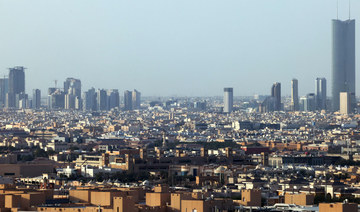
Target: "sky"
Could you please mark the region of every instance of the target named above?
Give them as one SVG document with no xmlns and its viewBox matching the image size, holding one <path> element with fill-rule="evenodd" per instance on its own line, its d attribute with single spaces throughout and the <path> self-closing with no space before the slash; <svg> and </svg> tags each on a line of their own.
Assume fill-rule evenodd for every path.
<svg viewBox="0 0 360 212">
<path fill-rule="evenodd" d="M 59 87 L 68 76 L 81 79 L 84 91 L 90 87 L 125 90 L 137 89 L 145 96 L 222 96 L 224 87 L 234 87 L 234 96 L 247 96 L 257 94 L 269 95 L 273 82 L 282 82 L 282 95 L 290 95 L 291 78 L 299 79 L 299 95 L 314 92 L 316 77 L 326 77 L 328 84 L 328 96 L 331 92 L 331 20 L 337 17 L 336 0 L 171 0 L 0 0 L 0 75 L 7 75 L 9 67 L 20 66 L 26 67 L 26 91 L 31 94 L 33 88 L 40 88 L 45 95 L 48 87 L 53 87 L 56 79 Z M 360 1 L 351 0 L 351 18 L 356 20 L 356 39 L 360 34 Z M 347 0 L 339 0 L 339 19 L 349 19 L 349 4 Z M 360 51 L 357 41 L 356 48 L 356 61 L 358 65 Z M 357 82 L 360 82 L 359 65 L 356 66 Z M 360 95 L 360 86 L 357 86 L 357 95 Z"/>
</svg>

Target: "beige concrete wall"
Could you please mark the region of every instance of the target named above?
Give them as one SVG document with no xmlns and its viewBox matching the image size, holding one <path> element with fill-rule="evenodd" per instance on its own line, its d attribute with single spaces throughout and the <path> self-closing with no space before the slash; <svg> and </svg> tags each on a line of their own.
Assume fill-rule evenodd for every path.
<svg viewBox="0 0 360 212">
<path fill-rule="evenodd" d="M 202 200 L 182 200 L 181 203 L 181 212 L 186 212 L 193 211 L 195 208 L 197 211 L 198 212 L 207 212 L 205 207 L 204 206 L 204 201 Z"/>
<path fill-rule="evenodd" d="M 294 204 L 303 206 L 312 205 L 314 204 L 314 195 L 310 194 L 300 193 L 302 194 L 285 194 L 285 204 Z"/>
<path fill-rule="evenodd" d="M 155 206 L 166 206 L 167 201 L 168 202 L 170 203 L 170 193 L 146 193 L 146 205 L 154 207 Z"/>
<path fill-rule="evenodd" d="M 347 204 L 339 203 L 320 203 L 319 206 L 319 212 L 357 212 L 358 210 L 358 205 L 354 203 Z"/>
<path fill-rule="evenodd" d="M 90 202 L 90 198 L 91 190 L 70 190 L 69 193 L 69 198 L 71 202 Z"/>
</svg>

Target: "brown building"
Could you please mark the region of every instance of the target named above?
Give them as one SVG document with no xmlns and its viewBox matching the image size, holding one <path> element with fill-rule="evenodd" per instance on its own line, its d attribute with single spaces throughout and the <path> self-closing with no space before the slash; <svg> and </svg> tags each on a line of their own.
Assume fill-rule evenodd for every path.
<svg viewBox="0 0 360 212">
<path fill-rule="evenodd" d="M 250 189 L 246 190 L 242 190 L 241 195 L 241 200 L 239 201 L 233 201 L 241 205 L 248 206 L 252 206 L 261 207 L 261 191 L 257 189 Z"/>
<path fill-rule="evenodd" d="M 210 205 L 208 204 L 203 200 L 182 200 L 181 203 L 181 212 L 187 212 L 191 211 L 204 212 L 210 211 Z"/>
<path fill-rule="evenodd" d="M 234 207 L 234 204 L 232 200 L 224 199 L 204 200 L 196 200 L 192 199 L 194 200 L 182 200 L 181 203 L 181 212 L 194 212 L 192 211 L 201 212 L 212 212 L 217 210 L 220 211 L 233 211 Z"/>
<path fill-rule="evenodd" d="M 146 205 L 153 207 L 160 206 L 166 206 L 168 202 L 169 204 L 171 199 L 170 196 L 169 189 L 167 185 L 159 185 L 154 188 L 154 192 L 152 193 L 146 193 Z"/>
<path fill-rule="evenodd" d="M 90 202 L 91 192 L 91 190 L 75 189 L 77 190 L 70 190 L 69 193 L 69 198 L 71 202 L 78 203 L 85 203 Z"/>
<path fill-rule="evenodd" d="M 69 211 L 90 212 L 95 212 L 100 210 L 104 212 L 110 212 L 114 211 L 119 212 L 137 212 L 138 208 L 135 204 L 139 199 L 139 193 L 137 189 L 124 188 L 114 189 L 109 189 L 89 188 L 87 189 L 81 188 L 74 190 L 70 190 L 69 194 L 69 198 L 72 203 L 57 207 L 39 207 L 37 211 L 60 211 L 65 212 Z"/>
<path fill-rule="evenodd" d="M 313 205 L 314 203 L 314 195 L 310 194 L 301 193 L 297 194 L 292 194 L 286 193 L 285 196 L 285 204 L 294 204 L 302 206 Z"/>
<path fill-rule="evenodd" d="M 0 174 L 1 176 L 14 177 L 33 177 L 40 176 L 44 173 L 53 173 L 54 171 L 54 165 L 50 164 L 0 164 Z"/>
<path fill-rule="evenodd" d="M 69 190 L 69 195 L 54 195 L 54 190 L 50 189 L 39 189 L 17 188 L 14 186 L 1 186 L 0 193 L 0 211 L 39 211 L 72 212 L 96 212 L 98 211 L 107 212 L 177 212 L 186 211 L 211 212 L 217 209 L 221 211 L 233 211 L 235 203 L 230 199 L 217 199 L 209 198 L 210 193 L 206 192 L 186 192 L 170 193 L 168 185 L 159 185 L 155 187 L 153 192 L 149 192 L 145 193 L 146 189 L 140 187 L 132 188 L 115 188 L 117 187 L 107 188 L 98 186 L 78 187 L 73 190 Z M 256 191 L 251 191 L 249 195 L 247 204 L 252 205 L 256 205 L 257 195 Z M 62 204 L 51 204 L 44 206 L 47 201 L 55 202 L 62 199 L 65 200 L 69 198 L 70 202 Z M 142 204 L 145 200 L 147 204 Z"/>
<path fill-rule="evenodd" d="M 113 211 L 120 212 L 138 212 L 138 210 L 133 199 L 134 198 L 128 197 L 115 197 L 113 201 L 114 203 L 113 207 Z"/>
<path fill-rule="evenodd" d="M 171 196 L 171 202 L 170 211 L 175 212 L 180 212 L 181 210 L 181 201 L 184 200 L 188 200 L 192 199 L 192 197 L 191 193 L 172 193 Z"/>
<path fill-rule="evenodd" d="M 358 212 L 358 205 L 355 203 L 320 203 L 319 206 L 319 212 Z"/>
<path fill-rule="evenodd" d="M 32 190 L 28 189 L 24 190 L 16 189 L 18 190 L 0 190 L 0 211 L 8 211 L 29 210 L 35 210 L 37 206 L 45 203 L 47 199 L 52 199 L 52 195 L 49 195 L 49 198 L 47 196 L 47 190 Z"/>
</svg>

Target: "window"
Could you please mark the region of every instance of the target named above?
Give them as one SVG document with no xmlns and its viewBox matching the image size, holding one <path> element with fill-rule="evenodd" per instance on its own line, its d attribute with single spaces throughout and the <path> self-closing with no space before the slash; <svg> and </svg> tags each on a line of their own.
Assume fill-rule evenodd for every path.
<svg viewBox="0 0 360 212">
<path fill-rule="evenodd" d="M 4 173 L 5 176 L 14 176 L 16 174 L 14 173 Z"/>
</svg>

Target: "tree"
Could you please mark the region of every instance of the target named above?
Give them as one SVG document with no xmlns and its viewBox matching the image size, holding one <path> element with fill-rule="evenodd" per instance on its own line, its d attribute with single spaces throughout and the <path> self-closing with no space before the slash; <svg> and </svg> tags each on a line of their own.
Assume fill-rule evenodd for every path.
<svg viewBox="0 0 360 212">
<path fill-rule="evenodd" d="M 56 154 L 57 153 L 53 150 L 51 149 L 46 152 L 47 154 L 47 155 L 51 156 Z"/>
<path fill-rule="evenodd" d="M 94 177 L 97 182 L 102 182 L 104 179 L 103 173 L 99 172 L 97 173 L 96 173 Z"/>
<path fill-rule="evenodd" d="M 35 158 L 38 157 L 48 157 L 48 155 L 45 150 L 41 149 L 39 148 L 41 147 L 37 147 L 33 152 L 33 154 Z"/>
<path fill-rule="evenodd" d="M 320 203 L 325 202 L 325 195 L 323 194 L 316 194 L 314 198 L 314 204 L 318 205 Z"/>
<path fill-rule="evenodd" d="M 32 155 L 22 155 L 24 156 L 20 156 L 19 159 L 20 160 L 24 162 L 26 161 L 30 161 L 34 160 L 34 156 Z"/>
</svg>

